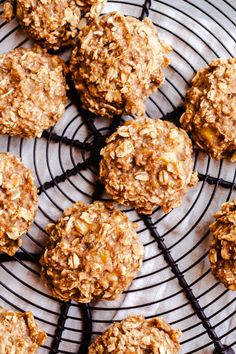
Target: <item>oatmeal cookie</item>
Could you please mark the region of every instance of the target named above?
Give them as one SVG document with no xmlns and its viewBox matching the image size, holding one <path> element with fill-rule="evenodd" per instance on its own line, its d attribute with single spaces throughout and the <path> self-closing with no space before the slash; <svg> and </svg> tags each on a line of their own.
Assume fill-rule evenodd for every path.
<svg viewBox="0 0 236 354">
<path fill-rule="evenodd" d="M 10 311 L 12 310 L 4 310 L 0 305 L 0 354 L 32 354 L 36 353 L 38 349 L 45 341 L 47 336 L 45 332 L 41 331 L 37 325 L 33 316 L 31 312 L 25 312 L 25 313 Z"/>
<path fill-rule="evenodd" d="M 112 326 L 105 330 L 103 334 L 95 339 L 94 343 L 89 347 L 88 354 L 104 354 L 108 353 L 117 354 L 129 354 L 133 353 L 138 354 L 143 354 L 147 353 L 152 354 L 175 354 L 179 353 L 180 347 L 179 341 L 181 334 L 181 332 L 172 328 L 163 318 L 155 318 L 147 320 L 142 316 L 133 316 L 127 318 L 120 323 L 115 322 Z"/>
<path fill-rule="evenodd" d="M 145 111 L 145 101 L 164 81 L 164 77 L 163 68 L 169 64 L 169 60 L 164 56 L 172 50 L 168 45 L 159 39 L 159 36 L 152 22 L 147 18 L 141 21 L 129 16 L 126 17 L 117 12 L 112 12 L 101 17 L 82 29 L 79 35 L 79 46 L 74 49 L 70 64 L 70 68 L 75 86 L 79 93 L 84 107 L 97 115 L 111 118 L 116 115 L 127 114 L 143 115 Z"/>
<path fill-rule="evenodd" d="M 49 225 L 46 230 L 49 236 L 45 252 L 41 259 L 42 270 L 41 271 L 42 278 L 47 286 L 54 296 L 64 301 L 72 299 L 78 302 L 87 303 L 93 299 L 100 298 L 108 300 L 113 300 L 121 293 L 128 288 L 134 278 L 141 267 L 144 250 L 143 246 L 139 240 L 136 231 L 137 228 L 135 224 L 128 220 L 127 216 L 109 203 L 95 202 L 91 205 L 87 205 L 81 202 L 77 202 L 65 211 L 61 219 L 55 224 Z"/>
<path fill-rule="evenodd" d="M 1 152 L 0 155 L 0 251 L 4 252 L 12 256 L 15 254 L 22 243 L 21 238 L 22 234 L 28 231 L 35 217 L 38 204 L 37 188 L 36 187 L 30 170 L 24 166 L 21 160 L 10 154 Z"/>
<path fill-rule="evenodd" d="M 212 157 L 218 159 L 225 158 L 229 158 L 232 162 L 236 161 L 236 71 L 236 58 L 228 59 L 216 59 L 211 62 L 208 67 L 198 71 L 192 82 L 192 86 L 187 92 L 185 102 L 186 111 L 181 118 L 182 127 L 190 133 L 196 146 L 204 150 Z"/>
<path fill-rule="evenodd" d="M 209 256 L 211 267 L 212 272 L 216 279 L 225 285 L 228 289 L 236 291 L 236 198 L 233 201 L 225 203 L 221 206 L 221 211 L 214 214 L 216 221 L 210 225 L 210 228 L 212 237 L 210 249 Z"/>
<path fill-rule="evenodd" d="M 75 44 L 75 40 L 81 28 L 86 25 L 86 18 L 92 19 L 98 17 L 103 7 L 106 3 L 106 0 L 33 0 L 13 0 L 5 2 L 3 7 L 4 11 L 4 18 L 9 22 L 14 15 L 14 12 L 21 26 L 23 27 L 30 37 L 37 41 L 40 45 L 49 49 L 57 50 L 66 46 Z"/>
<path fill-rule="evenodd" d="M 188 188 L 195 185 L 197 181 L 197 176 L 192 170 L 193 164 L 191 155 L 192 153 L 192 146 L 191 141 L 185 132 L 181 129 L 179 129 L 172 123 L 158 119 L 142 118 L 127 122 L 108 138 L 107 144 L 101 151 L 102 159 L 100 163 L 100 180 L 105 186 L 106 190 L 114 200 L 121 204 L 134 207 L 139 213 L 150 214 L 156 206 L 161 206 L 165 213 L 180 205 L 182 199 Z"/>
<path fill-rule="evenodd" d="M 23 137 L 40 137 L 43 130 L 53 126 L 61 117 L 65 110 L 65 105 L 67 101 L 66 94 L 66 77 L 65 79 L 66 68 L 65 63 L 57 56 L 53 56 L 48 54 L 38 46 L 32 49 L 17 48 L 8 53 L 0 54 L 0 134 L 4 134 L 15 135 Z"/>
</svg>

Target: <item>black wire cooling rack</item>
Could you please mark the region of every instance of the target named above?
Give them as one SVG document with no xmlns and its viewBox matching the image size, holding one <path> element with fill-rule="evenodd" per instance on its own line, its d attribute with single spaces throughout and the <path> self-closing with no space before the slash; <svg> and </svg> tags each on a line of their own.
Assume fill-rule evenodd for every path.
<svg viewBox="0 0 236 354">
<path fill-rule="evenodd" d="M 97 167 L 100 159 L 99 153 L 105 142 L 105 138 L 111 134 L 124 119 L 116 116 L 111 123 L 89 114 L 81 109 L 78 97 L 68 76 L 70 101 L 64 118 L 51 131 L 44 131 L 41 139 L 30 140 L 7 137 L 0 137 L 0 149 L 19 155 L 35 174 L 38 185 L 39 209 L 36 220 L 31 230 L 24 238 L 23 246 L 13 258 L 0 253 L 0 304 L 18 310 L 32 310 L 41 328 L 47 329 L 48 341 L 39 352 L 52 354 L 61 353 L 86 353 L 88 345 L 94 335 L 100 334 L 114 319 L 121 319 L 130 314 L 141 313 L 149 318 L 161 314 L 174 326 L 183 330 L 182 353 L 196 353 L 233 354 L 236 347 L 236 322 L 235 295 L 216 282 L 210 273 L 208 259 L 209 232 L 208 227 L 213 211 L 218 210 L 222 202 L 233 198 L 236 187 L 236 166 L 225 161 L 216 162 L 200 152 L 196 152 L 194 167 L 199 173 L 199 182 L 197 188 L 189 192 L 181 206 L 165 216 L 158 207 L 151 216 L 137 215 L 133 209 L 124 209 L 132 220 L 139 224 L 139 234 L 145 246 L 145 256 L 143 269 L 128 291 L 116 302 L 103 302 L 79 305 L 73 302 L 63 303 L 52 298 L 40 282 L 38 261 L 46 238 L 44 228 L 47 223 L 55 221 L 65 207 L 81 198 L 88 202 L 99 199 L 105 199 L 103 188 L 97 179 Z M 171 65 L 166 71 L 166 83 L 148 101 L 147 116 L 160 117 L 177 123 L 182 111 L 181 104 L 190 80 L 198 68 L 206 65 L 212 58 L 236 56 L 236 1 L 210 0 L 195 0 L 133 1 L 108 1 L 106 11 L 119 10 L 128 15 L 132 15 L 141 19 L 148 16 L 152 19 L 162 38 L 172 45 L 173 51 Z M 15 20 L 8 24 L 2 20 L 0 27 L 1 52 L 30 44 Z M 61 53 L 67 59 L 67 53 Z"/>
</svg>

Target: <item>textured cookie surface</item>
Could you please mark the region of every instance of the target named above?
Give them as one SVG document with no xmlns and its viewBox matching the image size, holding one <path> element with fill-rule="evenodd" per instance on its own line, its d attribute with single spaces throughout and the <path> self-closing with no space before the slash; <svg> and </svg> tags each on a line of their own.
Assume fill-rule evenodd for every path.
<svg viewBox="0 0 236 354">
<path fill-rule="evenodd" d="M 185 102 L 186 111 L 181 118 L 182 127 L 190 133 L 196 145 L 204 150 L 215 159 L 228 158 L 232 161 L 236 161 L 236 58 L 229 59 L 217 59 L 212 61 L 209 66 L 197 72 L 192 82 L 192 86 L 187 92 Z"/>
<path fill-rule="evenodd" d="M 123 126 L 119 127 L 115 133 L 107 139 L 107 144 L 101 151 L 102 159 L 100 163 L 100 179 L 105 185 L 106 191 L 118 202 L 125 205 L 132 206 L 140 213 L 150 214 L 156 206 L 161 206 L 164 212 L 168 212 L 173 208 L 179 206 L 185 193 L 186 193 L 189 187 L 194 185 L 197 181 L 197 176 L 192 170 L 192 146 L 191 141 L 185 132 L 169 122 L 157 119 L 142 118 L 126 122 Z"/>
<path fill-rule="evenodd" d="M 61 117 L 65 110 L 65 105 L 67 101 L 66 92 L 65 63 L 57 56 L 53 56 L 48 54 L 38 47 L 31 49 L 20 48 L 12 50 L 11 52 L 0 55 L 0 79 L 1 83 L 0 90 L 0 134 L 16 135 L 23 137 L 40 137 L 43 130 L 53 126 Z"/>
<path fill-rule="evenodd" d="M 100 298 L 109 300 L 113 300 L 128 287 L 140 269 L 144 252 L 143 246 L 139 240 L 136 231 L 137 225 L 128 220 L 127 216 L 109 203 L 95 202 L 91 205 L 87 205 L 81 202 L 77 202 L 65 211 L 61 219 L 55 224 L 48 226 L 47 230 L 49 237 L 44 254 L 41 259 L 42 270 L 41 275 L 46 285 L 51 291 L 53 295 L 64 301 L 71 299 L 76 301 L 85 303 L 89 302 L 93 299 Z"/>
<path fill-rule="evenodd" d="M 115 354 L 147 354 L 145 353 L 154 354 L 175 354 L 179 353 L 180 347 L 179 340 L 182 332 L 173 329 L 164 319 L 158 317 L 147 320 L 142 316 L 131 316 L 119 323 L 115 323 L 110 327 L 100 336 L 96 338 L 94 342 L 89 348 L 88 354 L 106 354 L 110 353 Z"/>
<path fill-rule="evenodd" d="M 92 19 L 99 16 L 100 12 L 107 1 L 105 0 L 34 0 L 17 0 L 13 1 L 7 1 L 4 5 L 4 18 L 9 21 L 14 16 L 14 6 L 16 9 L 16 15 L 19 22 L 29 35 L 41 45 L 47 48 L 56 50 L 74 43 L 75 39 L 79 32 L 80 28 L 86 25 L 86 18 Z"/>
<path fill-rule="evenodd" d="M 0 354 L 32 354 L 36 353 L 39 347 L 45 342 L 46 338 L 46 333 L 40 330 L 37 325 L 31 312 L 26 312 L 24 313 L 5 310 L 0 306 Z"/>
<path fill-rule="evenodd" d="M 14 255 L 22 243 L 21 238 L 22 234 L 28 231 L 35 217 L 38 204 L 37 190 L 30 170 L 24 166 L 21 160 L 8 153 L 0 153 L 0 251 L 7 253 L 10 255 Z"/>
<path fill-rule="evenodd" d="M 236 290 L 236 198 L 232 201 L 223 204 L 220 211 L 214 214 L 216 221 L 210 225 L 212 237 L 210 249 L 209 256 L 211 267 L 212 272 L 216 279 L 222 283 L 231 290 Z"/>
<path fill-rule="evenodd" d="M 114 12 L 109 14 L 102 16 L 94 21 L 88 26 L 83 28 L 79 35 L 79 46 L 74 49 L 70 64 L 70 68 L 75 85 L 80 95 L 84 108 L 88 109 L 97 115 L 110 118 L 116 115 L 127 114 L 143 115 L 145 111 L 145 101 L 164 81 L 164 77 L 163 68 L 169 64 L 169 60 L 164 56 L 172 50 L 168 45 L 161 41 L 155 28 L 151 21 L 147 19 L 140 21 L 132 17 L 126 17 L 119 13 Z"/>
</svg>

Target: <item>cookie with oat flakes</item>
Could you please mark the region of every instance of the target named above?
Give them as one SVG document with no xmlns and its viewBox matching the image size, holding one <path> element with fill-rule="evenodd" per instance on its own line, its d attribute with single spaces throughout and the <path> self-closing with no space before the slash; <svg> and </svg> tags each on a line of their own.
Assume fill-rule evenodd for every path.
<svg viewBox="0 0 236 354">
<path fill-rule="evenodd" d="M 158 119 L 141 118 L 126 122 L 123 126 L 119 127 L 116 132 L 109 137 L 107 141 L 107 145 L 101 150 L 102 159 L 100 163 L 100 180 L 105 186 L 107 193 L 116 201 L 121 204 L 134 207 L 138 212 L 150 215 L 155 207 L 161 206 L 165 213 L 169 212 L 173 208 L 178 207 L 189 188 L 195 185 L 197 181 L 197 174 L 193 173 L 192 148 L 192 144 L 190 139 L 184 130 L 178 128 L 172 123 Z"/>
<path fill-rule="evenodd" d="M 75 44 L 75 40 L 81 28 L 86 25 L 87 18 L 91 20 L 99 16 L 102 9 L 106 4 L 106 0 L 33 0 L 7 0 L 3 6 L 4 13 L 3 16 L 8 22 L 15 14 L 20 24 L 29 36 L 36 41 L 42 46 L 48 49 L 57 50 L 66 46 Z"/>
<path fill-rule="evenodd" d="M 0 353 L 2 354 L 6 353 L 23 354 L 35 354 L 40 346 L 43 345 L 47 337 L 45 332 L 41 331 L 37 325 L 33 316 L 31 312 L 24 312 L 26 313 L 11 311 L 13 310 L 4 310 L 0 305 Z"/>
<path fill-rule="evenodd" d="M 187 92 L 185 100 L 185 111 L 180 120 L 183 128 L 190 134 L 196 146 L 204 150 L 212 157 L 218 159 L 227 158 L 234 162 L 236 161 L 236 58 L 230 58 L 228 59 L 216 59 L 210 62 L 209 66 L 198 71 L 192 81 L 192 86 Z"/>
<path fill-rule="evenodd" d="M 139 116 L 145 114 L 145 101 L 164 81 L 164 77 L 163 68 L 170 64 L 166 56 L 171 50 L 170 46 L 161 41 L 153 23 L 147 18 L 142 21 L 129 16 L 126 17 L 118 12 L 113 12 L 102 16 L 91 23 L 90 25 L 83 28 L 79 35 L 79 45 L 74 49 L 70 63 L 70 68 L 75 86 L 80 95 L 81 100 L 84 108 L 99 116 L 110 118 L 114 116 L 123 114 L 127 115 L 132 114 Z"/>
<path fill-rule="evenodd" d="M 126 215 L 114 207 L 111 203 L 95 202 L 88 206 L 82 202 L 77 202 L 67 209 L 57 223 L 49 225 L 46 230 L 49 235 L 44 254 L 41 258 L 41 275 L 45 284 L 52 293 L 52 295 L 64 301 L 73 300 L 83 303 L 87 303 L 94 299 L 114 300 L 120 294 L 129 287 L 132 281 L 141 267 L 144 250 L 142 243 L 139 240 L 136 232 L 137 226 L 129 220 Z"/>
<path fill-rule="evenodd" d="M 115 354 L 129 354 L 133 353 L 138 354 L 143 354 L 147 353 L 152 354 L 178 354 L 180 350 L 179 340 L 181 335 L 181 332 L 172 328 L 162 317 L 158 318 L 158 317 L 146 320 L 143 316 L 131 316 L 119 323 L 115 321 L 109 328 L 105 330 L 103 334 L 97 337 L 93 343 L 89 346 L 88 354 L 104 354 L 108 353 Z"/>
<path fill-rule="evenodd" d="M 67 70 L 64 61 L 55 55 L 50 55 L 44 50 L 39 47 L 35 47 L 32 49 L 18 48 L 11 51 L 0 55 L 0 134 L 6 134 L 14 136 L 27 137 L 40 137 L 43 131 L 55 125 L 57 121 L 61 118 L 65 110 L 65 106 L 67 101 L 66 92 L 66 75 Z"/>
<path fill-rule="evenodd" d="M 21 236 L 28 231 L 35 217 L 38 203 L 37 189 L 34 182 L 31 171 L 25 167 L 21 160 L 9 153 L 0 152 L 0 251 L 4 252 L 12 256 L 17 252 L 22 243 Z"/>
<path fill-rule="evenodd" d="M 214 214 L 215 222 L 210 225 L 211 235 L 212 236 L 209 254 L 210 263 L 212 272 L 216 279 L 225 285 L 228 289 L 236 291 L 236 198 L 233 201 L 222 204 L 221 211 Z"/>
</svg>

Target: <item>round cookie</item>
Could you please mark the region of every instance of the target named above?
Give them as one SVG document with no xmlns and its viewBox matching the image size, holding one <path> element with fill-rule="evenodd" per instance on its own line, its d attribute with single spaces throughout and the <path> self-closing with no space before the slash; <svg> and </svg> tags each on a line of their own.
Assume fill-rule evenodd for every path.
<svg viewBox="0 0 236 354">
<path fill-rule="evenodd" d="M 186 110 L 180 120 L 183 128 L 190 133 L 196 146 L 204 150 L 212 157 L 218 159 L 225 158 L 229 158 L 232 162 L 236 161 L 236 71 L 236 58 L 228 59 L 216 59 L 211 62 L 208 67 L 198 71 L 192 82 L 192 86 L 187 92 L 185 100 L 185 106 Z"/>
<path fill-rule="evenodd" d="M 33 0 L 15 0 L 11 1 L 7 1 L 3 6 L 4 12 L 4 18 L 9 22 L 14 15 L 14 11 L 21 26 L 23 27 L 30 37 L 37 41 L 40 45 L 49 49 L 57 50 L 66 46 L 74 44 L 79 31 L 86 23 L 86 18 L 92 19 L 98 17 L 103 7 L 106 3 L 106 0 Z"/>
<path fill-rule="evenodd" d="M 36 353 L 38 349 L 45 341 L 47 336 L 45 332 L 41 331 L 37 325 L 31 312 L 26 312 L 24 313 L 5 310 L 0 306 L 0 351 L 2 354 L 6 353 L 25 354 L 32 354 Z"/>
<path fill-rule="evenodd" d="M 158 119 L 142 118 L 127 122 L 108 138 L 107 144 L 101 151 L 102 159 L 100 163 L 100 180 L 105 186 L 106 190 L 114 200 L 121 204 L 134 207 L 139 213 L 150 214 L 156 206 L 161 206 L 165 213 L 169 212 L 172 208 L 179 206 L 188 188 L 195 185 L 197 181 L 197 174 L 192 172 L 193 163 L 191 155 L 192 153 L 192 146 L 191 141 L 187 135 L 183 130 L 178 128 L 172 123 Z"/>
<path fill-rule="evenodd" d="M 79 45 L 74 49 L 70 63 L 70 68 L 75 86 L 80 95 L 81 100 L 84 108 L 99 116 L 110 118 L 116 115 L 127 114 L 143 115 L 145 112 L 145 101 L 164 81 L 164 77 L 163 68 L 169 64 L 169 60 L 164 56 L 172 50 L 168 45 L 159 39 L 159 36 L 152 22 L 147 18 L 141 21 L 129 16 L 126 17 L 116 11 L 102 16 L 91 23 L 90 25 L 83 28 L 79 35 Z"/>
<path fill-rule="evenodd" d="M 0 79 L 1 83 L 0 90 L 0 134 L 14 135 L 24 137 L 40 137 L 43 130 L 54 126 L 64 113 L 67 100 L 66 95 L 66 76 L 65 78 L 66 68 L 65 63 L 57 56 L 53 56 L 48 54 L 38 46 L 32 49 L 17 48 L 8 53 L 0 54 Z"/>
<path fill-rule="evenodd" d="M 65 211 L 61 219 L 55 224 L 49 225 L 46 230 L 49 235 L 44 255 L 41 258 L 41 276 L 47 286 L 54 296 L 64 301 L 72 299 L 78 302 L 87 303 L 94 299 L 101 298 L 101 299 L 112 300 L 128 288 L 134 278 L 141 267 L 144 250 L 143 246 L 139 240 L 136 231 L 137 228 L 135 224 L 128 220 L 127 216 L 109 203 L 95 202 L 91 205 L 87 205 L 81 202 L 77 202 Z"/>
<path fill-rule="evenodd" d="M 1 152 L 0 155 L 0 251 L 10 255 L 14 255 L 22 244 L 21 235 L 28 231 L 35 217 L 38 204 L 37 188 L 36 187 L 30 170 L 24 166 L 21 160 L 10 154 Z"/>
<path fill-rule="evenodd" d="M 117 322 L 113 323 L 102 335 L 97 337 L 94 342 L 90 346 L 88 350 L 88 354 L 97 354 L 106 353 L 117 354 L 124 353 L 147 354 L 145 353 L 154 354 L 162 354 L 166 353 L 171 354 L 175 354 L 179 353 L 180 347 L 179 341 L 181 334 L 181 332 L 172 328 L 163 318 L 155 318 L 147 320 L 142 316 L 131 316 L 119 323 Z"/>
<path fill-rule="evenodd" d="M 210 247 L 209 256 L 211 268 L 213 274 L 217 280 L 225 285 L 228 289 L 236 291 L 236 198 L 233 201 L 222 204 L 221 211 L 214 214 L 216 221 L 210 225 L 210 227 L 212 238 Z"/>
</svg>

